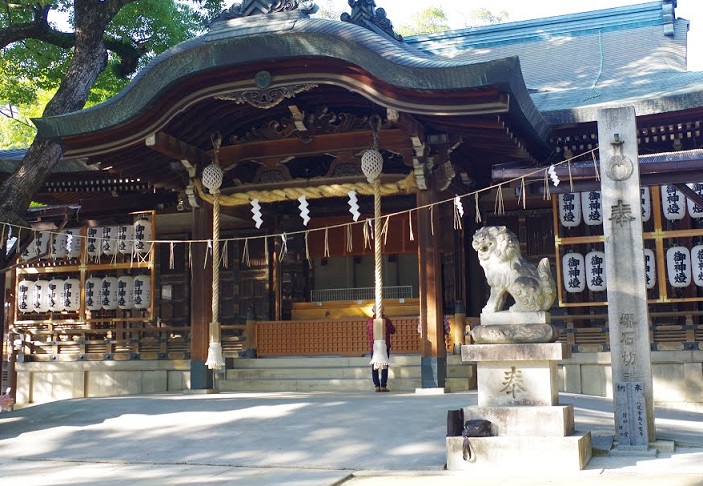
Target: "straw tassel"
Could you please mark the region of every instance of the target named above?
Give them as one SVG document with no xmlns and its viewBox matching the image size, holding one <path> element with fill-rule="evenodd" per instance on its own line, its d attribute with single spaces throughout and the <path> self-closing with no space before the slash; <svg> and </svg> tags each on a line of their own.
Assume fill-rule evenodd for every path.
<svg viewBox="0 0 703 486">
<path fill-rule="evenodd" d="M 544 174 L 544 191 L 543 200 L 547 200 L 551 199 L 550 189 L 549 182 L 549 176 L 548 171 L 549 170 L 545 169 Z"/>
<path fill-rule="evenodd" d="M 383 227 L 381 231 L 381 235 L 383 236 L 383 241 L 384 247 L 387 243 L 387 241 L 389 226 L 389 220 L 390 216 L 387 216 L 384 223 Z"/>
<path fill-rule="evenodd" d="M 325 229 L 324 240 L 324 257 L 328 258 L 330 256 L 329 245 L 329 233 L 328 228 Z"/>
<path fill-rule="evenodd" d="M 249 240 L 247 237 L 244 242 L 244 245 L 242 257 L 242 263 L 244 263 L 247 267 L 251 267 L 250 259 L 249 254 Z"/>
<path fill-rule="evenodd" d="M 595 154 L 595 150 L 591 152 L 592 158 L 593 160 L 595 177 L 596 181 L 600 181 L 601 180 L 597 161 Z"/>
<path fill-rule="evenodd" d="M 431 230 L 431 234 L 433 237 L 435 233 L 434 230 L 434 205 L 433 205 L 429 207 L 430 215 Z"/>
<path fill-rule="evenodd" d="M 222 249 L 220 259 L 220 264 L 223 268 L 228 269 L 229 262 L 228 251 L 228 242 L 229 241 L 225 240 L 222 245 Z"/>
<path fill-rule="evenodd" d="M 476 216 L 475 221 L 476 223 L 480 223 L 482 222 L 482 218 L 480 210 L 479 201 L 479 193 L 477 192 L 475 193 L 474 194 L 475 204 L 475 208 Z"/>
<path fill-rule="evenodd" d="M 504 215 L 505 213 L 504 203 L 502 191 L 502 184 L 497 187 L 496 197 L 494 207 L 494 215 Z"/>
</svg>

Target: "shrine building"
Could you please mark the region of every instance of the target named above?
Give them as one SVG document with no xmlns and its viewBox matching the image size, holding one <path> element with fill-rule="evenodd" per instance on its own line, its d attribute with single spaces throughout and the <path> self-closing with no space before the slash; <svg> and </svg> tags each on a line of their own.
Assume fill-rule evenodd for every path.
<svg viewBox="0 0 703 486">
<path fill-rule="evenodd" d="M 381 239 L 383 313 L 394 321 L 389 387 L 400 392 L 433 387 L 451 392 L 475 388 L 475 369 L 456 354 L 488 298 L 488 288 L 471 243 L 474 232 L 485 225 L 506 226 L 519 237 L 522 253 L 532 262 L 548 257 L 559 292 L 551 316 L 574 356 L 560 363 L 560 389 L 569 392 L 611 397 L 609 340 L 598 145 L 597 112 L 606 107 L 633 106 L 636 113 L 655 404 L 703 408 L 703 164 L 703 73 L 686 71 L 688 20 L 676 17 L 676 2 L 671 0 L 403 38 L 375 2 L 353 1 L 339 20 L 318 17 L 313 2 L 246 0 L 222 12 L 203 34 L 156 56 L 121 93 L 101 104 L 78 112 L 34 120 L 40 135 L 62 144 L 64 158 L 33 199 L 46 205 L 28 210 L 32 238 L 12 242 L 13 269 L 5 274 L 6 300 L 2 387 L 12 383 L 18 404 L 71 398 L 192 389 L 234 391 L 372 391 L 366 325 L 375 305 L 375 243 Z M 206 365 L 213 338 L 222 344 L 226 367 L 215 372 Z M 370 151 L 378 154 L 380 173 L 373 181 L 362 169 L 362 158 Z M 11 172 L 17 163 L 17 152 L 0 153 L 0 172 Z M 380 233 L 374 217 L 376 199 L 381 203 Z"/>
</svg>

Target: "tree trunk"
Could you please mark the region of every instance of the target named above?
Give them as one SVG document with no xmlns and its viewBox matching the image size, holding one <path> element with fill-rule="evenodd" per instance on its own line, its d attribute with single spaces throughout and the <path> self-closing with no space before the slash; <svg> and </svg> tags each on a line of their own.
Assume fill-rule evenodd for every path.
<svg viewBox="0 0 703 486">
<path fill-rule="evenodd" d="M 93 0 L 75 0 L 74 7 L 76 26 L 76 38 L 73 55 L 64 78 L 55 95 L 46 106 L 43 116 L 54 116 L 81 110 L 86 102 L 91 89 L 98 76 L 107 65 L 107 51 L 103 43 L 103 38 L 108 25 L 119 10 L 126 4 L 136 0 L 108 0 L 97 2 Z M 39 189 L 61 157 L 62 153 L 61 147 L 55 142 L 37 136 L 17 169 L 0 187 L 0 221 L 13 224 L 22 224 L 34 193 Z"/>
</svg>

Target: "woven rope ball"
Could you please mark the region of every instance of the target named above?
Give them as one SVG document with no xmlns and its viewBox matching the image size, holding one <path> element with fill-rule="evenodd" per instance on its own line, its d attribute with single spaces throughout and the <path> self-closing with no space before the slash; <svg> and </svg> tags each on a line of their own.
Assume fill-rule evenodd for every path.
<svg viewBox="0 0 703 486">
<path fill-rule="evenodd" d="M 380 176 L 383 168 L 383 156 L 378 150 L 368 150 L 362 155 L 361 162 L 361 168 L 369 183 L 371 183 Z"/>
<path fill-rule="evenodd" d="M 219 165 L 212 163 L 206 167 L 203 171 L 202 178 L 202 184 L 208 189 L 211 194 L 215 194 L 221 186 L 223 181 L 223 172 Z"/>
</svg>

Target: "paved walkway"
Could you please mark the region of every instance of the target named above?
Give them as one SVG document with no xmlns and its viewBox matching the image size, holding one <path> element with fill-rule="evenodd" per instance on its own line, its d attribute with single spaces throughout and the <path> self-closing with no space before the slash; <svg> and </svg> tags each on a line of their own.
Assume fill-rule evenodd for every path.
<svg viewBox="0 0 703 486">
<path fill-rule="evenodd" d="M 34 406 L 0 414 L 0 478 L 24 485 L 152 484 L 333 486 L 421 485 L 441 482 L 442 486 L 497 484 L 589 484 L 598 483 L 621 484 L 640 483 L 673 486 L 703 485 L 703 413 L 657 410 L 657 438 L 679 443 L 675 453 L 661 453 L 656 457 L 593 457 L 585 470 L 557 476 L 544 473 L 513 476 L 519 471 L 497 471 L 490 476 L 444 471 L 446 410 L 476 404 L 476 392 L 435 395 L 392 393 L 385 394 L 281 393 L 164 394 L 69 400 Z M 605 436 L 614 434 L 611 400 L 562 393 L 561 404 L 574 404 L 577 430 Z"/>
</svg>

